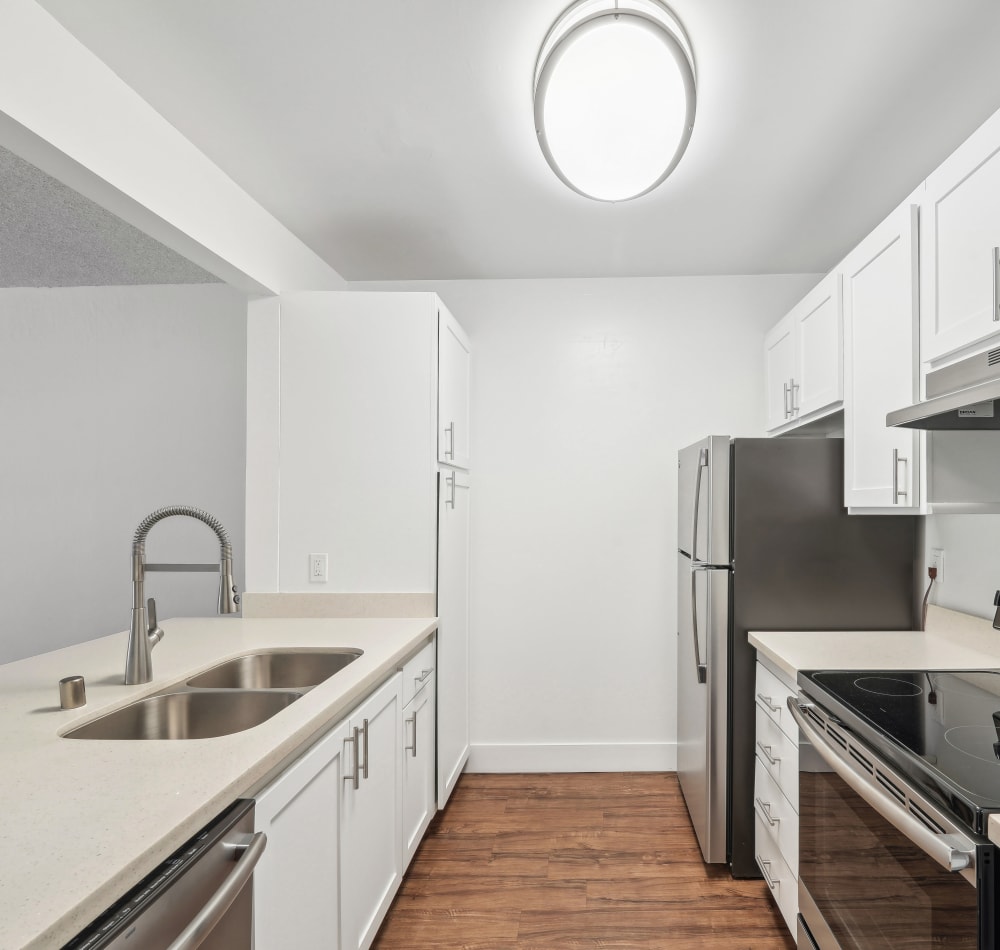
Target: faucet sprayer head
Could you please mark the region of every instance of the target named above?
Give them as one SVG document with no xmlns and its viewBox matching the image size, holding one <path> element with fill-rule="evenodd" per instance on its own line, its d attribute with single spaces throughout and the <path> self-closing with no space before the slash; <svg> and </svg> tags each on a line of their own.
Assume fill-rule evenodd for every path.
<svg viewBox="0 0 1000 950">
<path fill-rule="evenodd" d="M 221 560 L 220 567 L 220 584 L 218 602 L 218 614 L 230 614 L 239 612 L 239 597 L 232 573 L 232 557 L 224 555 Z"/>
</svg>

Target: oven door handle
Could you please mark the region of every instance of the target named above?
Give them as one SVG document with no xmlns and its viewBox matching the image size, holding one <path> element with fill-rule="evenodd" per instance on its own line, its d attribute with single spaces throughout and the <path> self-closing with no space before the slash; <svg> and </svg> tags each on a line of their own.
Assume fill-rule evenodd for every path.
<svg viewBox="0 0 1000 950">
<path fill-rule="evenodd" d="M 847 751 L 843 751 L 831 744 L 821 731 L 808 721 L 804 712 L 810 706 L 794 696 L 789 696 L 787 702 L 788 709 L 799 728 L 824 761 L 855 793 L 898 830 L 946 870 L 956 872 L 974 868 L 976 852 L 974 842 L 958 832 L 940 834 L 934 832 L 913 816 L 879 786 L 877 779 L 853 759 Z M 897 773 L 880 763 L 879 767 L 898 784 L 909 792 L 909 787 Z"/>
</svg>

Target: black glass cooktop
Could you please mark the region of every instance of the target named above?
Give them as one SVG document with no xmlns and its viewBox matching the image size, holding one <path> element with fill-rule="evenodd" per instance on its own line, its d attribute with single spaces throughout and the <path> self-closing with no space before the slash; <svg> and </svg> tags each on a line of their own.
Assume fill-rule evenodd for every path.
<svg viewBox="0 0 1000 950">
<path fill-rule="evenodd" d="M 842 720 L 845 726 L 888 758 L 894 766 L 978 832 L 983 833 L 988 813 L 1000 810 L 1000 671 L 827 671 L 799 673 L 799 685 L 810 698 Z"/>
</svg>

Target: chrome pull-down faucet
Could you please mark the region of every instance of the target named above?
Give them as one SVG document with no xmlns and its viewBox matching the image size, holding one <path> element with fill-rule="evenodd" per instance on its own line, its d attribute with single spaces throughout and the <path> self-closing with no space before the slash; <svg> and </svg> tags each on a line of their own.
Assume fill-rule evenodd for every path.
<svg viewBox="0 0 1000 950">
<path fill-rule="evenodd" d="M 152 571 L 191 572 L 216 571 L 220 572 L 220 585 L 217 605 L 219 614 L 238 612 L 239 598 L 232 576 L 232 548 L 226 530 L 216 518 L 203 510 L 188 506 L 170 506 L 155 510 L 140 522 L 134 534 L 132 545 L 132 568 L 133 602 L 124 681 L 126 685 L 149 683 L 152 678 L 151 650 L 162 638 L 165 632 L 157 625 L 155 601 L 151 598 L 144 604 L 144 583 L 146 573 Z M 160 521 L 172 516 L 186 516 L 200 520 L 214 530 L 220 542 L 220 564 L 147 564 L 145 560 L 145 542 L 151 528 Z"/>
</svg>

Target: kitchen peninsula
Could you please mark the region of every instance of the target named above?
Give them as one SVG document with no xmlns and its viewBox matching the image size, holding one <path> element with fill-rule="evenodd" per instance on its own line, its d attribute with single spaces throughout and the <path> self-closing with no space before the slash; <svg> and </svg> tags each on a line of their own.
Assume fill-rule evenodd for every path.
<svg viewBox="0 0 1000 950">
<path fill-rule="evenodd" d="M 0 745 L 7 768 L 0 796 L 5 821 L 0 836 L 0 947 L 34 950 L 61 946 L 234 800 L 257 791 L 433 636 L 437 619 L 275 619 L 201 618 L 164 621 L 166 636 L 154 653 L 154 681 L 141 686 L 123 686 L 125 634 L 116 634 L 0 667 L 0 715 L 4 724 Z M 364 653 L 355 661 L 259 726 L 224 737 L 178 741 L 80 741 L 61 738 L 64 732 L 107 711 L 176 684 L 221 661 L 256 649 L 353 647 Z M 62 677 L 79 674 L 85 677 L 88 703 L 79 709 L 60 710 L 57 685 Z"/>
</svg>

